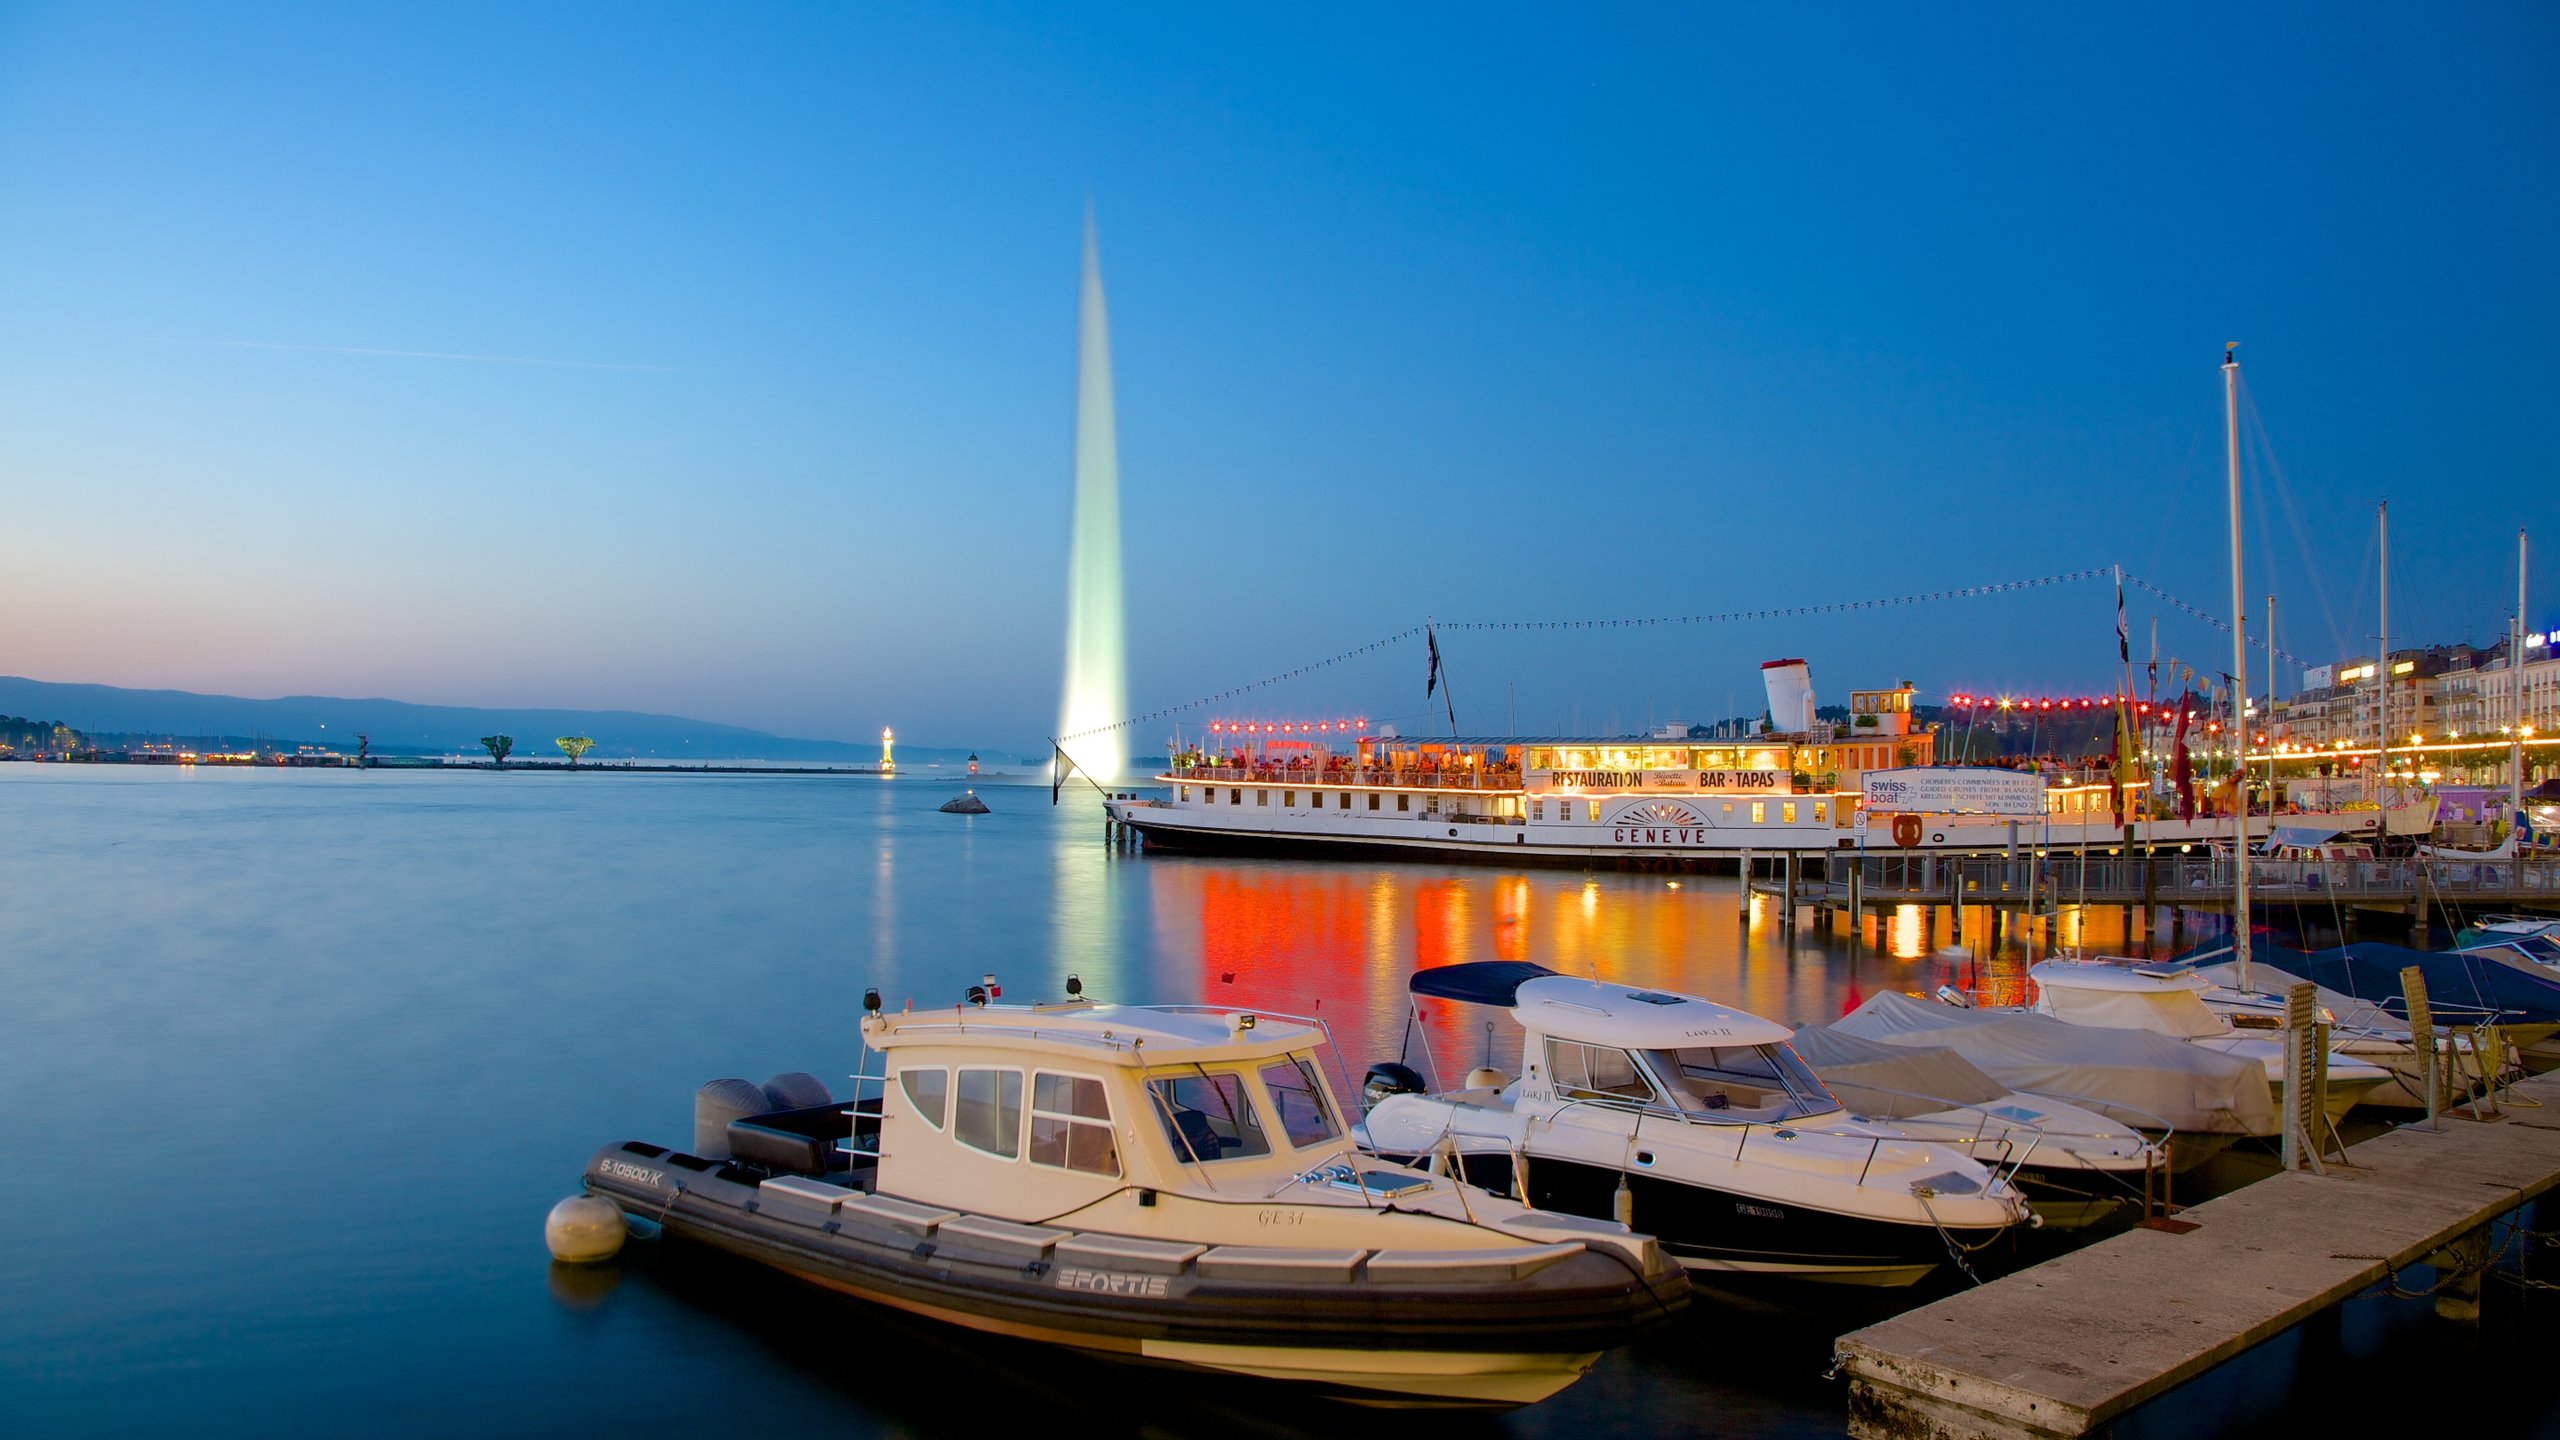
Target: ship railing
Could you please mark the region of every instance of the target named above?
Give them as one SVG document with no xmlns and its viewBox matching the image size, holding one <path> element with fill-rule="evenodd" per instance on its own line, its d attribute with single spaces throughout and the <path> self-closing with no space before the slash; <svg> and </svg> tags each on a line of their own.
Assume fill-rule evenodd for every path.
<svg viewBox="0 0 2560 1440">
<path fill-rule="evenodd" d="M 1205 766 L 1173 767 L 1165 773 L 1172 783 L 1280 785 L 1316 786 L 1339 785 L 1423 790 L 1486 791 L 1516 791 L 1522 787 L 1519 772 L 1506 768 L 1477 771 L 1448 771 L 1431 769 L 1372 767 Z"/>
</svg>

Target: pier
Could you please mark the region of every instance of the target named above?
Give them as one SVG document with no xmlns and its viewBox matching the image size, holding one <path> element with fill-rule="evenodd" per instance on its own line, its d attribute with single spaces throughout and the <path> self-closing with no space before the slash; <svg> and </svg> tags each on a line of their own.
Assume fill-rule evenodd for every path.
<svg viewBox="0 0 2560 1440">
<path fill-rule="evenodd" d="M 1850 1385 L 1847 1432 L 1860 1440 L 1915 1440 L 1962 1436 L 2039 1440 L 2100 1434 L 2129 1411 L 2413 1265 L 2438 1265 L 2452 1278 L 2439 1292 L 2439 1313 L 2475 1315 L 2479 1273 L 2491 1261 L 2490 1225 L 2560 1186 L 2560 1072 L 2502 1091 L 2503 1118 L 2445 1117 L 2439 1130 L 2407 1125 L 2358 1145 L 2324 1174 L 2286 1171 L 2180 1213 L 2181 1228 L 2141 1228 L 1851 1334 L 1838 1341 L 1837 1356 Z"/>
<path fill-rule="evenodd" d="M 1859 917 L 1909 906 L 1956 911 L 1972 906 L 2031 916 L 2077 906 L 2220 911 L 2231 907 L 2234 879 L 2229 858 L 2108 856 L 2056 850 L 2042 855 L 1887 853 L 1824 852 L 1816 873 L 1751 881 L 1746 892 Z M 2422 923 L 2434 912 L 2455 916 L 2501 910 L 2560 912 L 2560 858 L 2481 857 L 2423 859 L 2251 860 L 2252 906 L 2259 909 L 2378 912 Z"/>
</svg>

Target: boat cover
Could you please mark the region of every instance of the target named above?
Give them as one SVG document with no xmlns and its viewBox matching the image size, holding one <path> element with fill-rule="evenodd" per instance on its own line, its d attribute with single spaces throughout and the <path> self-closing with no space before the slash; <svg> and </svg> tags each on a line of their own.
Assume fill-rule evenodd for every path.
<svg viewBox="0 0 2560 1440">
<path fill-rule="evenodd" d="M 2309 953 L 2262 941 L 2253 944 L 2253 959 L 2259 955 L 2283 970 L 2350 996 L 2371 1001 L 2406 1016 L 2400 971 L 2413 966 L 2422 972 L 2432 1008 L 2445 1023 L 2468 1022 L 2499 1011 L 2508 1022 L 2560 1022 L 2560 975 L 2511 945 L 2488 945 L 2458 951 L 2422 951 L 2380 942 L 2358 942 Z M 2227 949 L 2227 942 L 2213 942 L 2212 951 Z M 2204 958 L 2197 951 L 2180 959 Z"/>
<path fill-rule="evenodd" d="M 2009 1090 L 2073 1101 L 2130 1126 L 2155 1130 L 2166 1124 L 2183 1133 L 2276 1134 L 2277 1117 L 2263 1064 L 2145 1031 L 2080 1026 L 2027 1012 L 1966 1010 L 1887 991 L 1878 994 L 1830 1028 L 1858 1037 L 1898 1045 L 1949 1048 Z"/>
<path fill-rule="evenodd" d="M 1417 970 L 1409 979 L 1409 991 L 1414 994 L 1507 1008 L 1516 1005 L 1518 988 L 1529 980 L 1553 976 L 1559 973 L 1531 961 L 1495 960 L 1462 963 Z"/>
<path fill-rule="evenodd" d="M 2315 984 L 2315 1000 L 2331 1013 L 2340 1032 L 2391 1036 L 2405 1039 L 2411 1031 L 2405 1017 L 2392 1014 L 2377 1003 Z M 2280 997 L 2305 979 L 2255 957 L 2254 948 L 2249 982 L 2252 992 Z M 2236 991 L 2242 989 L 2236 960 L 2196 967 L 2196 973 L 2213 985 Z"/>
<path fill-rule="evenodd" d="M 1843 1033 L 1828 1025 L 1810 1025 L 1798 1030 L 1791 1044 L 1843 1104 L 1858 1115 L 1881 1119 L 1902 1119 L 1968 1105 L 1987 1105 L 2014 1093 L 1949 1048 L 1934 1046 L 1892 1044 Z"/>
</svg>

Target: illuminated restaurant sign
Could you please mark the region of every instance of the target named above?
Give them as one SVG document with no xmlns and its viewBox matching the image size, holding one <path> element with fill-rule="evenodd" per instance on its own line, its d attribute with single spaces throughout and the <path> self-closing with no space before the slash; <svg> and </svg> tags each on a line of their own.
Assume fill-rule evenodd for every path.
<svg viewBox="0 0 2560 1440">
<path fill-rule="evenodd" d="M 1546 775 L 1551 787 L 1585 790 L 1629 789 L 1677 789 L 1727 793 L 1746 792 L 1782 792 L 1789 788 L 1787 772 L 1776 770 L 1554 770 Z"/>
</svg>

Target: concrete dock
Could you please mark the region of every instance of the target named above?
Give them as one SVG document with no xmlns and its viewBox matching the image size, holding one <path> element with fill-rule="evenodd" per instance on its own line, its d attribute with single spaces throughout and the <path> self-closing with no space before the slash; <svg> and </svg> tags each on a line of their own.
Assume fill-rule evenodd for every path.
<svg viewBox="0 0 2560 1440">
<path fill-rule="evenodd" d="M 2503 1091 L 2504 1119 L 2445 1118 L 2438 1132 L 2405 1126 L 2352 1147 L 2349 1166 L 2331 1159 L 2327 1175 L 2282 1172 L 2179 1214 L 2197 1228 L 2180 1234 L 2141 1228 L 1851 1334 L 1838 1341 L 1838 1356 L 1850 1383 L 1848 1432 L 1862 1440 L 1944 1440 L 1974 1436 L 2027 1440 L 2099 1434 L 2124 1413 L 2406 1268 L 2449 1249 L 2486 1260 L 2485 1226 L 2560 1185 L 2560 1071 Z"/>
</svg>

